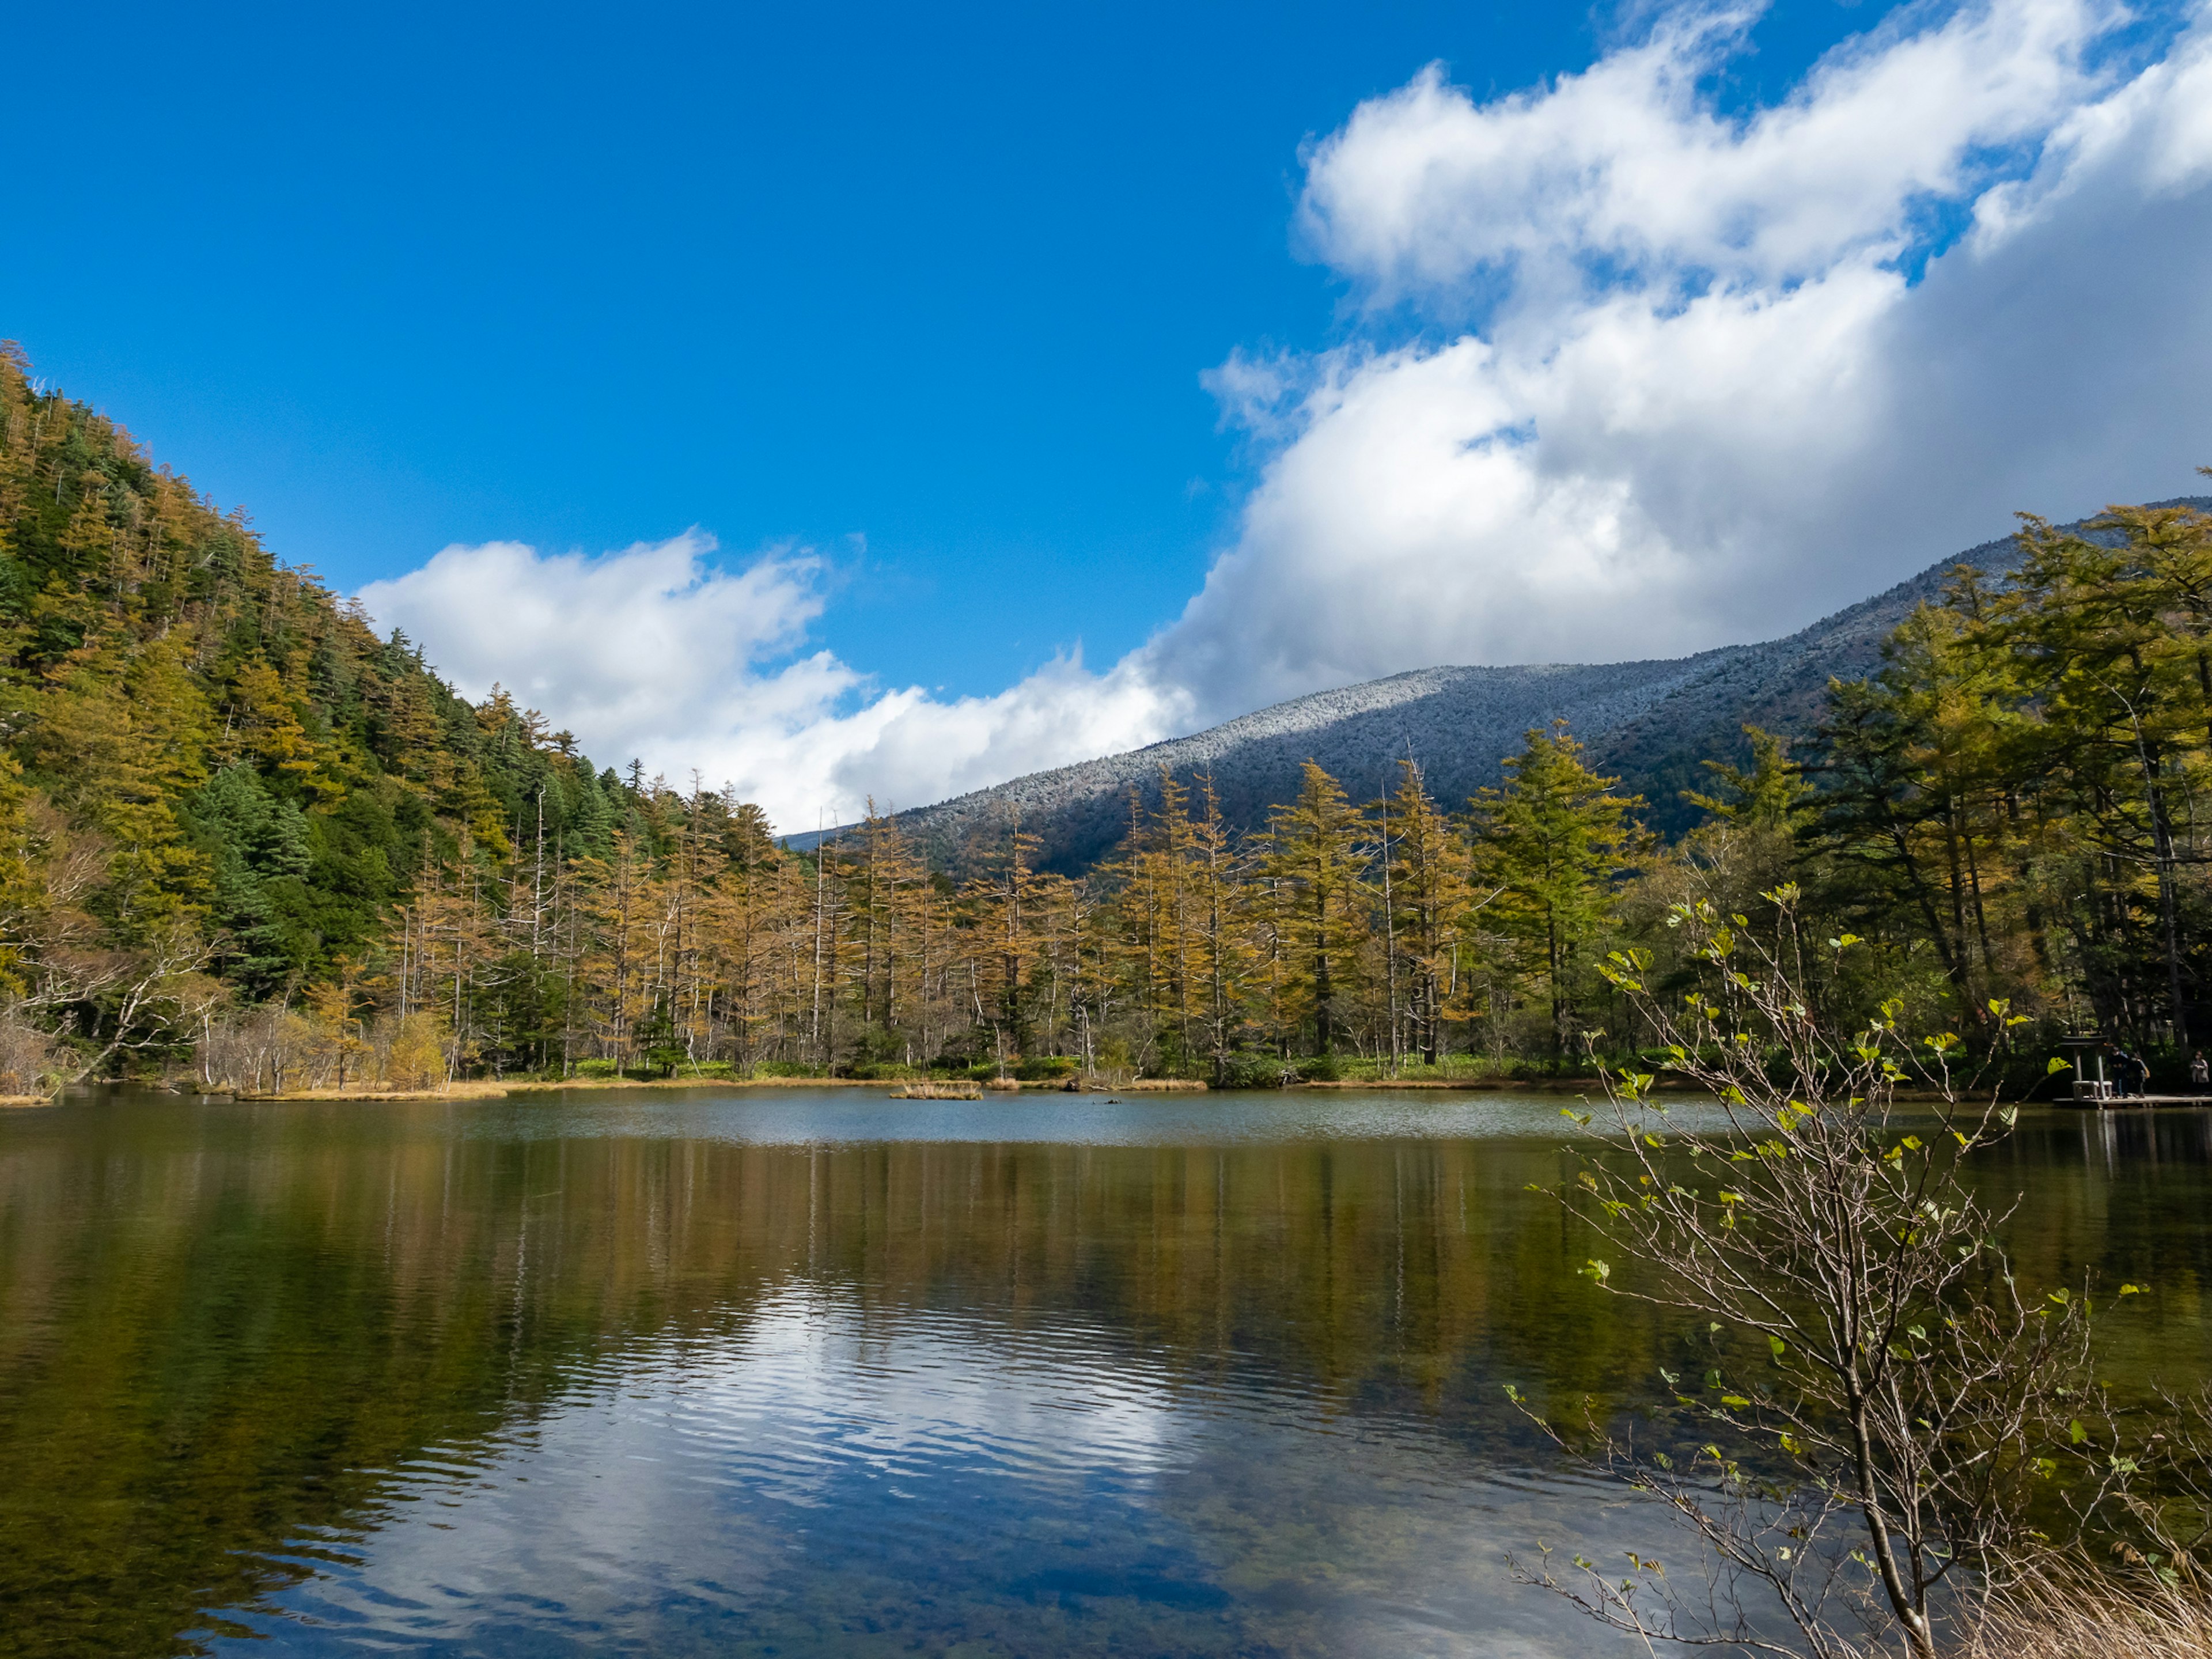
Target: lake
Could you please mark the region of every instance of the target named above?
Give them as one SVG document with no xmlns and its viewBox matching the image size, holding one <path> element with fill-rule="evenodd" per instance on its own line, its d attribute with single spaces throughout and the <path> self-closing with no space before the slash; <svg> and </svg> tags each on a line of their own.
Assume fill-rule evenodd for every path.
<svg viewBox="0 0 2212 1659">
<path fill-rule="evenodd" d="M 1509 1578 L 1507 1553 L 1553 1546 L 1666 1553 L 1680 1540 L 1615 1491 L 1564 1480 L 1501 1391 L 1633 1404 L 1689 1334 L 1574 1275 L 1589 1243 L 1528 1185 L 1570 1168 L 1558 1097 L 1385 1092 L 895 1101 L 869 1091 L 796 1089 L 556 1093 L 466 1103 L 216 1103 L 120 1091 L 0 1119 L 0 1651 L 25 1655 L 1559 1655 L 1629 1651 Z M 2201 1299 L 2212 1269 L 2212 1115 L 2039 1112 L 1977 1170 L 1993 1194 L 2026 1194 L 2011 1233 L 2027 1283 L 2075 1281 L 2085 1268 L 2155 1286 L 2115 1320 L 2118 1370 L 2192 1381 L 2212 1359 Z"/>
</svg>

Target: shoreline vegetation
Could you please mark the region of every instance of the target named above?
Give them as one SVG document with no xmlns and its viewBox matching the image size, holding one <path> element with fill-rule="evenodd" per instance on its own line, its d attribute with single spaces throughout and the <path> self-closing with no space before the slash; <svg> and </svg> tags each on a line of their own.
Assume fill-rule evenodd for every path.
<svg viewBox="0 0 2212 1659">
<path fill-rule="evenodd" d="M 1652 804 L 1595 771 L 1564 723 L 1529 732 L 1496 787 L 1459 803 L 1433 799 L 1416 757 L 1376 758 L 1383 793 L 1363 803 L 1316 763 L 1256 830 L 1232 826 L 1204 775 L 1132 793 L 1122 844 L 1092 868 L 1050 870 L 1012 813 L 933 860 L 872 803 L 860 826 L 801 852 L 735 792 L 601 766 L 501 689 L 469 703 L 405 641 L 265 547 L 242 511 L 222 512 L 103 415 L 34 380 L 19 349 L 0 344 L 0 1092 L 30 1097 L 101 1079 L 257 1094 L 417 1091 L 513 1077 L 813 1076 L 1065 1085 L 1071 1077 L 1180 1079 L 1218 1088 L 1475 1082 L 1531 1088 L 1662 1061 L 1651 1023 L 1604 980 L 1609 955 L 1649 949 L 1662 988 L 1687 983 L 1669 907 L 1692 898 L 1751 926 L 1766 893 L 1789 885 L 1814 938 L 1850 941 L 1808 969 L 1823 1016 L 1850 1024 L 1888 995 L 1959 1036 L 2008 1099 L 2064 1091 L 2044 1066 L 2059 1037 L 2090 1031 L 2133 1051 L 2154 1089 L 2179 1093 L 2212 1014 L 2212 516 L 2183 507 L 2117 507 L 2076 533 L 2024 520 L 2015 571 L 1970 570 L 1898 629 L 1874 678 L 1808 690 L 1796 731 L 1758 731 L 1668 784 L 1704 820 L 1671 842 L 1647 828 Z"/>
<path fill-rule="evenodd" d="M 580 1074 L 562 1078 L 462 1079 L 411 1088 L 325 1085 L 263 1091 L 194 1085 L 183 1080 L 153 1085 L 185 1097 L 266 1102 L 344 1102 L 373 1103 L 477 1100 L 535 1094 L 618 1090 L 882 1089 L 895 1099 L 981 1099 L 994 1094 L 1048 1093 L 1110 1096 L 1217 1091 L 1204 1079 L 1156 1077 L 1115 1081 L 1097 1077 L 1054 1080 L 860 1078 L 829 1075 L 615 1077 Z M 1309 1081 L 1294 1079 L 1274 1086 L 1279 1091 L 1528 1093 L 1585 1099 L 1601 1096 L 1606 1079 L 1595 1073 L 1586 1076 L 1357 1077 Z M 0 1109 L 56 1106 L 67 1097 L 67 1091 L 0 1097 Z M 1899 1086 L 1893 1095 L 1900 1103 L 1935 1103 L 1942 1097 L 1933 1091 Z M 1659 1091 L 1696 1091 L 1686 1081 L 1660 1075 Z M 2199 1099 L 2133 1102 L 2143 1110 L 2176 1103 L 2204 1104 Z"/>
<path fill-rule="evenodd" d="M 831 1077 L 677 1078 L 572 1078 L 565 1079 L 468 1079 L 408 1090 L 322 1087 L 263 1093 L 223 1091 L 218 1092 L 242 1101 L 388 1102 L 483 1099 L 542 1093 L 610 1090 L 833 1088 L 888 1089 L 894 1098 L 982 1098 L 995 1093 L 1049 1092 L 1098 1094 L 1206 1092 L 1208 1085 L 1197 1079 L 1139 1079 L 1117 1085 L 1092 1081 L 1073 1089 L 1064 1084 L 1009 1079 L 982 1084 L 921 1080 L 904 1082 Z M 43 1097 L 26 1103 L 52 1103 Z"/>
</svg>

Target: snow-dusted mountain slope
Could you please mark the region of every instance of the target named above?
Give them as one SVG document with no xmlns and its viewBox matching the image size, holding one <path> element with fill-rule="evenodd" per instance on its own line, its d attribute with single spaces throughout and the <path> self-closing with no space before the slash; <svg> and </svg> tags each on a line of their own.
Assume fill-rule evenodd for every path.
<svg viewBox="0 0 2212 1659">
<path fill-rule="evenodd" d="M 1648 801 L 1647 820 L 1669 830 L 1690 821 L 1678 793 L 1706 780 L 1698 762 L 1745 753 L 1740 729 L 1746 721 L 1799 735 L 1810 732 L 1831 678 L 1860 678 L 1879 665 L 1881 641 L 1917 604 L 1938 598 L 1951 571 L 1962 563 L 1992 572 L 2009 568 L 2018 552 L 2009 537 L 1970 549 L 1890 589 L 1782 640 L 1719 648 L 1679 659 L 1609 664 L 1429 668 L 1295 699 L 1184 738 L 1034 775 L 898 815 L 898 822 L 939 860 L 959 863 L 976 836 L 996 839 L 1011 817 L 1041 838 L 1040 862 L 1071 872 L 1110 854 L 1129 825 L 1131 791 L 1154 803 L 1164 769 L 1187 784 L 1209 772 L 1227 817 L 1252 829 L 1295 792 L 1301 763 L 1310 757 L 1337 777 L 1357 800 L 1370 799 L 1392 785 L 1400 757 L 1418 759 L 1438 802 L 1456 810 L 1477 788 L 1498 782 L 1502 757 L 1517 750 L 1528 729 L 1565 718 L 1599 765 Z M 2192 497 L 2188 504 L 2212 507 L 2212 497 Z"/>
</svg>

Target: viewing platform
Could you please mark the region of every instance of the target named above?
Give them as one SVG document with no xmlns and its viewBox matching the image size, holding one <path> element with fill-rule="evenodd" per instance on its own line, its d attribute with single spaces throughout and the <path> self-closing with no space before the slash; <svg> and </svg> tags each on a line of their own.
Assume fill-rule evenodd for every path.
<svg viewBox="0 0 2212 1659">
<path fill-rule="evenodd" d="M 2107 1093 L 2100 1097 L 2087 1095 L 2058 1097 L 2053 1104 L 2093 1110 L 2130 1109 L 2164 1107 L 2212 1107 L 2212 1093 L 2154 1094 L 2118 1096 Z"/>
<path fill-rule="evenodd" d="M 2094 1113 L 2111 1113 L 2114 1110 L 2134 1110 L 2141 1106 L 2212 1106 L 2212 1093 L 2191 1093 L 2187 1095 L 2120 1095 L 2102 1078 L 2082 1078 L 2075 1082 L 2071 1095 L 2058 1095 L 2052 1106 L 2076 1106 Z"/>
</svg>

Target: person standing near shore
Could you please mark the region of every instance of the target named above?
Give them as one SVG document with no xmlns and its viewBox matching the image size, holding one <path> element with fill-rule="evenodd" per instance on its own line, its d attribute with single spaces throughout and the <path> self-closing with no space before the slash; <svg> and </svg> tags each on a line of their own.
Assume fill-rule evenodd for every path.
<svg viewBox="0 0 2212 1659">
<path fill-rule="evenodd" d="M 2209 1065 L 2201 1050 L 2192 1051 L 2190 1066 L 2190 1079 L 2192 1090 L 2201 1093 L 2212 1085 L 2212 1065 Z"/>
</svg>

